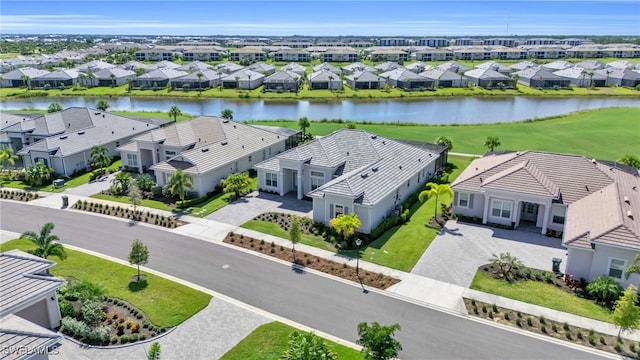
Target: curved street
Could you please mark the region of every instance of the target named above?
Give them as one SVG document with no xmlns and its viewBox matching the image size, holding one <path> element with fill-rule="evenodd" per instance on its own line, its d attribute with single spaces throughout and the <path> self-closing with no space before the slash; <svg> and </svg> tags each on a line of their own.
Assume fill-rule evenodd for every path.
<svg viewBox="0 0 640 360">
<path fill-rule="evenodd" d="M 593 353 L 500 328 L 447 313 L 438 311 L 375 292 L 363 293 L 359 287 L 309 273 L 298 274 L 288 266 L 224 246 L 180 235 L 156 227 L 140 225 L 130 226 L 128 222 L 71 210 L 59 210 L 0 200 L 1 229 L 20 233 L 27 230 L 35 231 L 48 221 L 57 224 L 54 232 L 65 243 L 126 260 L 132 239 L 139 238 L 149 247 L 150 255 L 149 268 L 192 282 L 280 316 L 350 341 L 357 340 L 357 323 L 377 321 L 383 324 L 399 323 L 403 329 L 396 334 L 404 349 L 400 355 L 404 359 L 442 358 L 499 359 L 595 359 L 601 357 Z"/>
</svg>

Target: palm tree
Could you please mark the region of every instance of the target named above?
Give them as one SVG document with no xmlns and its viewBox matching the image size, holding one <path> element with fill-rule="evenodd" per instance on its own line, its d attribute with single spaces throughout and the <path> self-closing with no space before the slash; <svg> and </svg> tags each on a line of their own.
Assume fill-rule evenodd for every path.
<svg viewBox="0 0 640 360">
<path fill-rule="evenodd" d="M 22 75 L 21 78 L 22 82 L 23 80 L 23 85 L 29 89 L 30 91 L 31 87 L 31 81 L 30 83 L 31 78 L 27 75 Z"/>
<path fill-rule="evenodd" d="M 51 103 L 48 108 L 48 113 L 52 113 L 61 111 L 63 110 L 62 106 L 58 103 Z"/>
<path fill-rule="evenodd" d="M 127 90 L 127 92 L 130 92 L 132 88 L 133 84 L 133 78 L 129 77 L 126 79 L 128 87 Z"/>
<path fill-rule="evenodd" d="M 620 163 L 629 166 L 639 169 L 640 169 L 640 158 L 637 157 L 633 155 L 628 154 L 617 160 Z"/>
<path fill-rule="evenodd" d="M 587 74 L 590 78 L 590 83 L 589 83 L 590 85 L 588 86 L 592 87 L 594 86 L 593 79 L 594 73 L 595 75 L 594 71 L 590 70 L 587 73 Z"/>
<path fill-rule="evenodd" d="M 197 72 L 196 76 L 198 77 L 199 90 L 200 94 L 202 90 L 201 84 L 202 86 L 201 81 L 202 76 L 203 78 L 203 73 L 201 72 Z"/>
<path fill-rule="evenodd" d="M 581 72 L 582 78 L 582 85 L 586 87 L 585 84 L 585 77 L 588 73 L 589 72 L 585 69 L 584 68 Z"/>
<path fill-rule="evenodd" d="M 625 270 L 625 276 L 628 280 L 631 274 L 640 274 L 640 253 L 637 253 L 635 257 L 632 264 Z"/>
<path fill-rule="evenodd" d="M 355 234 L 356 230 L 360 227 L 361 223 L 358 217 L 354 212 L 350 214 L 340 214 L 335 218 L 331 219 L 329 223 L 331 227 L 335 229 L 335 231 L 342 235 L 344 240 L 351 246 L 351 237 Z"/>
<path fill-rule="evenodd" d="M 425 185 L 429 188 L 423 191 L 419 194 L 419 201 L 424 202 L 435 195 L 434 218 L 437 218 L 437 211 L 439 204 L 438 200 L 439 196 L 443 194 L 447 194 L 453 197 L 453 191 L 448 184 L 439 184 L 430 182 Z"/>
<path fill-rule="evenodd" d="M 90 150 L 90 160 L 92 165 L 96 168 L 102 168 L 106 167 L 110 164 L 111 160 L 110 156 L 108 154 L 108 150 L 106 146 L 100 145 L 93 145 Z"/>
<path fill-rule="evenodd" d="M 95 76 L 91 70 L 92 69 L 87 69 L 87 73 L 86 75 L 89 83 L 89 87 L 93 87 L 93 79 L 95 79 Z"/>
<path fill-rule="evenodd" d="M 45 164 L 41 162 L 37 162 L 36 164 L 28 166 L 26 170 L 25 178 L 30 186 L 40 186 L 51 178 L 51 174 L 52 170 L 45 165 Z"/>
<path fill-rule="evenodd" d="M 169 115 L 170 116 L 174 118 L 174 122 L 177 122 L 177 117 L 183 115 L 181 111 L 178 107 L 174 105 L 174 106 L 171 107 L 168 113 Z"/>
<path fill-rule="evenodd" d="M 192 180 L 190 175 L 183 173 L 182 169 L 177 169 L 175 173 L 169 178 L 168 185 L 169 192 L 173 195 L 178 195 L 181 201 L 184 201 L 185 196 L 186 192 L 185 189 L 193 190 L 193 185 Z"/>
<path fill-rule="evenodd" d="M 236 88 L 239 89 L 239 76 L 235 76 L 234 78 L 236 82 Z"/>
<path fill-rule="evenodd" d="M 127 193 L 130 183 L 131 185 L 132 180 L 131 176 L 129 173 L 125 172 L 119 172 L 114 178 L 112 181 L 112 184 L 117 190 L 120 194 L 124 194 Z"/>
<path fill-rule="evenodd" d="M 221 113 L 221 117 L 225 118 L 226 119 L 233 120 L 233 111 L 229 109 L 223 109 Z"/>
<path fill-rule="evenodd" d="M 62 260 L 66 259 L 67 255 L 63 246 L 60 244 L 58 236 L 51 234 L 51 232 L 55 226 L 53 223 L 46 223 L 41 229 L 39 235 L 31 231 L 24 232 L 21 236 L 21 238 L 29 240 L 35 244 L 37 248 L 28 252 L 41 258 L 46 259 L 50 256 L 56 256 Z"/>
<path fill-rule="evenodd" d="M 333 76 L 329 75 L 328 78 L 329 82 L 328 83 L 328 89 L 331 90 L 332 88 L 331 89 L 331 84 L 334 78 Z"/>
<path fill-rule="evenodd" d="M 501 145 L 501 144 L 498 137 L 492 136 L 488 136 L 485 141 L 484 144 L 484 146 L 488 148 L 490 152 L 493 152 L 495 148 Z"/>
<path fill-rule="evenodd" d="M 96 106 L 96 110 L 97 109 L 101 111 L 106 111 L 110 106 L 108 102 L 104 100 L 99 100 Z"/>
<path fill-rule="evenodd" d="M 10 147 L 6 147 L 0 151 L 0 161 L 2 161 L 3 166 L 9 165 L 9 174 L 11 174 L 11 169 L 15 166 L 15 162 L 20 159 L 20 157 L 14 154 L 13 149 Z"/>
<path fill-rule="evenodd" d="M 241 193 L 246 189 L 251 186 L 251 180 L 248 172 L 230 174 L 227 178 L 223 180 L 222 184 L 224 193 L 229 193 L 233 192 L 236 200 L 240 197 Z"/>
<path fill-rule="evenodd" d="M 445 136 L 439 136 L 435 141 L 435 143 L 442 146 L 446 146 L 449 151 L 451 151 L 453 148 L 452 138 Z"/>
<path fill-rule="evenodd" d="M 116 76 L 113 74 L 111 74 L 110 77 L 112 83 L 112 87 L 115 87 L 116 85 Z"/>
<path fill-rule="evenodd" d="M 303 117 L 299 119 L 298 124 L 298 125 L 302 131 L 302 138 L 304 141 L 306 134 L 306 129 L 310 127 L 310 123 L 307 117 Z"/>
</svg>

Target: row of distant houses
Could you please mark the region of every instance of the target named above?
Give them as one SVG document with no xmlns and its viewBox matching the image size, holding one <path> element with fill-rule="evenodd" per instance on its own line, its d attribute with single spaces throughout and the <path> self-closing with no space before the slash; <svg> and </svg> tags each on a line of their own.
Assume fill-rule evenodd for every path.
<svg viewBox="0 0 640 360">
<path fill-rule="evenodd" d="M 580 87 L 595 86 L 618 86 L 635 87 L 640 84 L 640 66 L 624 60 L 615 61 L 605 64 L 590 59 L 575 64 L 561 60 L 541 65 L 528 61 L 523 61 L 507 66 L 494 61 L 483 62 L 470 69 L 453 60 L 434 67 L 420 61 L 404 66 L 390 61 L 371 66 L 356 62 L 339 68 L 329 63 L 318 64 L 310 68 L 311 73 L 307 73 L 307 67 L 296 63 L 289 63 L 276 71 L 275 65 L 259 62 L 246 67 L 230 62 L 212 65 L 197 60 L 183 66 L 166 60 L 152 65 L 132 61 L 120 66 L 96 60 L 71 69 L 61 69 L 50 72 L 30 67 L 19 68 L 2 75 L 0 87 L 60 88 L 77 85 L 86 86 L 119 86 L 128 83 L 132 88 L 157 89 L 168 87 L 185 90 L 200 90 L 218 87 L 233 89 L 252 90 L 264 85 L 264 91 L 298 91 L 306 79 L 311 90 L 318 89 L 340 90 L 346 84 L 353 89 L 382 89 L 386 86 L 408 90 L 421 90 L 452 87 L 465 87 L 469 84 L 489 89 L 496 88 L 514 88 L 516 83 L 535 88 L 565 88 L 571 85 Z"/>
</svg>

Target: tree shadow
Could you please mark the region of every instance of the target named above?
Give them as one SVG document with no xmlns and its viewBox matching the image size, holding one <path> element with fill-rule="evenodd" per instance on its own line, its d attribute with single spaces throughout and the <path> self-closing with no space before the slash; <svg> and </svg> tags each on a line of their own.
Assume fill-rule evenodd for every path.
<svg viewBox="0 0 640 360">
<path fill-rule="evenodd" d="M 140 281 L 131 281 L 128 285 L 129 290 L 133 292 L 138 292 L 143 290 L 148 287 L 148 283 L 146 279 L 142 279 L 142 275 Z"/>
</svg>

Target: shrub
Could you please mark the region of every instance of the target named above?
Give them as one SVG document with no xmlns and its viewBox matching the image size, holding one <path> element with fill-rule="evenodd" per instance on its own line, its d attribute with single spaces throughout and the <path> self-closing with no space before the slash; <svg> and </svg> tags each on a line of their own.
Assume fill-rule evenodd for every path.
<svg viewBox="0 0 640 360">
<path fill-rule="evenodd" d="M 546 328 L 543 324 L 543 326 L 541 326 L 541 332 L 546 334 L 547 332 Z"/>
<path fill-rule="evenodd" d="M 112 344 L 116 344 L 118 341 L 118 337 L 114 335 L 114 336 L 111 337 L 110 342 Z"/>
<path fill-rule="evenodd" d="M 579 331 L 577 331 L 576 335 L 578 339 L 582 340 L 583 338 L 583 336 L 581 332 Z"/>
<path fill-rule="evenodd" d="M 546 321 L 545 317 L 541 315 L 539 318 L 540 325 L 541 324 L 545 324 L 546 322 Z"/>
<path fill-rule="evenodd" d="M 101 304 L 96 301 L 87 301 L 82 304 L 82 312 L 84 320 L 88 325 L 95 325 L 101 320 L 102 314 L 102 309 Z"/>
<path fill-rule="evenodd" d="M 599 341 L 602 345 L 606 345 L 606 341 L 604 337 L 605 336 L 601 336 L 599 337 Z"/>
<path fill-rule="evenodd" d="M 590 283 L 586 286 L 586 292 L 592 297 L 603 304 L 608 304 L 612 303 L 620 297 L 624 289 L 612 278 L 607 276 L 601 276 L 596 278 Z"/>
<path fill-rule="evenodd" d="M 595 346 L 596 344 L 596 340 L 594 335 L 593 334 L 589 334 L 588 339 L 589 344 L 592 344 L 590 345 Z"/>
<path fill-rule="evenodd" d="M 131 336 L 130 334 L 129 341 L 131 342 L 135 342 L 139 340 L 139 338 L 138 334 L 132 334 Z"/>
<path fill-rule="evenodd" d="M 571 332 L 566 332 L 565 335 L 566 339 L 571 341 L 572 340 L 572 336 Z"/>
<path fill-rule="evenodd" d="M 494 311 L 490 310 L 488 312 L 488 317 L 492 319 L 494 318 L 493 312 Z"/>
<path fill-rule="evenodd" d="M 479 313 L 478 307 L 475 305 L 473 305 L 473 308 L 474 314 L 478 315 Z"/>
<path fill-rule="evenodd" d="M 131 327 L 131 329 L 130 329 L 132 333 L 138 333 L 140 329 L 140 325 L 136 323 L 134 323 Z"/>
<path fill-rule="evenodd" d="M 74 318 L 78 315 L 77 314 L 73 306 L 69 301 L 63 299 L 59 301 L 60 312 L 62 317 L 69 317 Z"/>
<path fill-rule="evenodd" d="M 620 343 L 616 343 L 614 346 L 614 348 L 616 352 L 620 352 L 622 351 L 622 347 L 621 347 Z"/>
<path fill-rule="evenodd" d="M 569 324 L 566 322 L 563 323 L 563 328 L 565 331 L 569 331 L 570 329 Z"/>
<path fill-rule="evenodd" d="M 510 319 L 510 315 L 507 311 L 504 316 L 505 320 L 509 321 Z"/>
<path fill-rule="evenodd" d="M 527 317 L 527 325 L 529 326 L 533 326 L 533 321 L 531 317 Z"/>
<path fill-rule="evenodd" d="M 492 306 L 492 310 L 497 313 L 499 312 L 498 309 L 497 305 L 494 303 Z"/>
<path fill-rule="evenodd" d="M 629 350 L 632 352 L 636 352 L 636 348 L 635 343 L 631 342 L 629 345 Z"/>
<path fill-rule="evenodd" d="M 487 310 L 486 305 L 482 305 L 482 311 L 483 313 L 487 313 Z"/>
<path fill-rule="evenodd" d="M 522 325 L 521 318 L 517 318 L 516 320 L 516 324 L 518 327 L 522 327 Z"/>
<path fill-rule="evenodd" d="M 558 332 L 558 328 L 557 328 L 556 324 L 552 324 L 552 331 L 554 332 Z"/>
<path fill-rule="evenodd" d="M 129 342 L 129 336 L 125 335 L 122 335 L 120 338 L 120 342 L 121 344 L 125 344 Z"/>
</svg>

